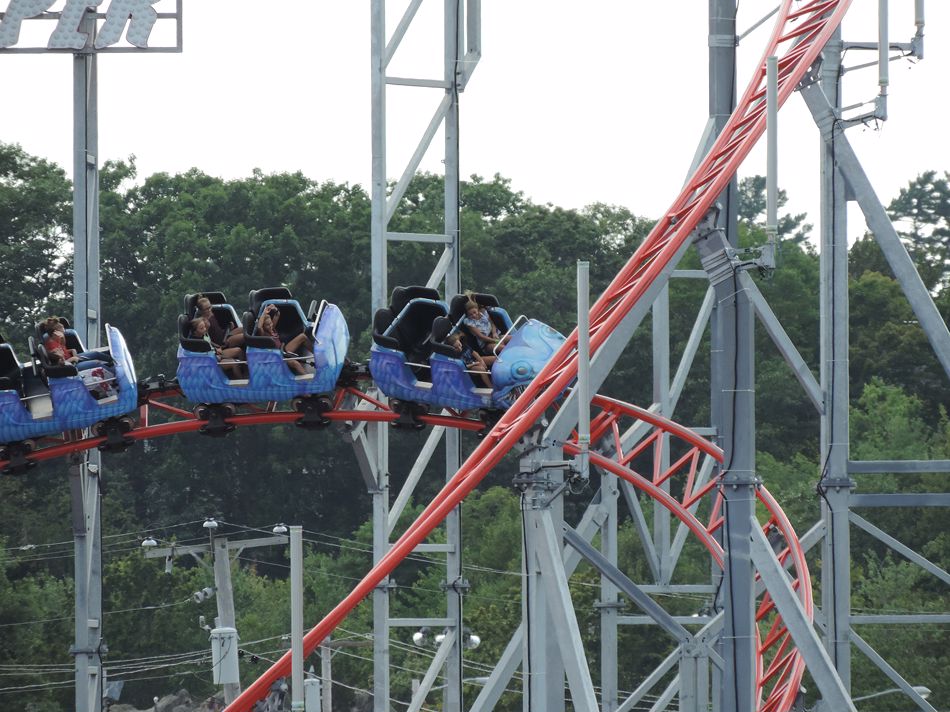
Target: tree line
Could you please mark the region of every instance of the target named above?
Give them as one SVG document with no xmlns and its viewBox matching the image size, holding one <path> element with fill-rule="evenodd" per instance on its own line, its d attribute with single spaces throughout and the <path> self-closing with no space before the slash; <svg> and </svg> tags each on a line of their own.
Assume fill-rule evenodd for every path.
<svg viewBox="0 0 950 712">
<path fill-rule="evenodd" d="M 307 539 L 306 616 L 317 621 L 371 566 L 370 506 L 350 448 L 334 432 L 277 427 L 238 430 L 226 439 L 165 438 L 104 459 L 104 631 L 114 678 L 127 680 L 122 700 L 141 706 L 179 686 L 210 696 L 210 660 L 193 658 L 208 651 L 207 634 L 195 624 L 198 614 L 214 617 L 214 601 L 196 605 L 190 593 L 209 584 L 210 573 L 180 559 L 168 569 L 141 554 L 138 544 L 145 533 L 181 543 L 201 540 L 203 518 L 215 515 L 230 536 L 268 530 L 277 521 L 304 525 Z M 133 158 L 105 163 L 101 172 L 101 299 L 105 320 L 123 331 L 140 376 L 175 373 L 176 319 L 186 292 L 222 290 L 240 311 L 249 289 L 286 284 L 302 303 L 325 298 L 342 308 L 353 336 L 351 359 L 366 360 L 370 345 L 369 250 L 370 198 L 361 185 L 313 181 L 300 173 L 262 174 L 227 181 L 199 171 L 139 177 Z M 524 313 L 568 333 L 575 319 L 575 261 L 591 261 L 591 293 L 600 293 L 654 224 L 623 207 L 598 203 L 579 210 L 535 204 L 501 175 L 463 180 L 460 196 L 463 287 L 494 294 L 513 316 Z M 72 568 L 66 465 L 51 461 L 22 476 L 0 478 L 0 670 L 10 671 L 0 686 L 0 699 L 28 700 L 26 709 L 45 712 L 71 706 Z M 950 459 L 949 383 L 872 237 L 864 235 L 850 249 L 852 459 Z M 26 338 L 33 323 L 49 313 L 71 315 L 71 186 L 62 168 L 0 142 L 0 330 L 24 361 Z M 466 619 L 483 644 L 466 655 L 466 677 L 478 677 L 499 656 L 520 618 L 520 511 L 509 484 L 517 463 L 510 457 L 464 504 Z M 819 473 L 818 416 L 767 336 L 757 330 L 757 470 L 802 533 L 820 516 L 815 486 Z M 286 553 L 255 548 L 235 568 L 235 601 L 248 681 L 287 648 L 280 636 L 289 629 Z M 818 373 L 818 261 L 806 215 L 784 215 L 779 269 L 755 279 L 813 373 Z M 888 207 L 944 319 L 950 316 L 950 173 L 929 172 L 913 178 Z M 855 530 L 852 607 L 861 611 L 946 612 L 947 592 L 941 583 Z M 947 629 L 864 625 L 861 635 L 884 650 L 915 650 L 898 668 L 906 678 L 934 690 L 931 700 L 950 701 Z M 937 507 L 910 516 L 898 510 L 867 513 L 873 523 L 945 568 L 950 560 L 950 529 Z M 415 557 L 397 570 L 392 615 L 431 615 L 443 606 L 440 566 L 425 557 Z M 414 179 L 390 226 L 397 232 L 440 232 L 443 212 L 442 177 L 424 173 Z M 651 400 L 652 353 L 645 323 L 608 379 L 604 392 L 645 406 Z M 628 625 L 621 632 L 623 690 L 636 687 L 639 672 L 662 660 L 667 644 L 659 632 Z M 707 286 L 700 280 L 674 280 L 670 287 L 671 359 L 676 364 Z M 389 250 L 389 284 L 423 284 L 439 256 L 425 243 L 398 243 Z M 582 567 L 570 583 L 595 676 L 598 642 L 596 574 Z M 708 342 L 698 355 L 675 419 L 686 424 L 709 422 Z M 740 239 L 745 246 L 764 242 L 764 180 L 756 175 L 740 182 Z M 405 641 L 394 641 L 393 695 L 407 700 L 412 677 L 420 677 L 428 659 Z M 865 485 L 875 491 L 947 491 L 941 475 L 879 475 Z M 400 432 L 391 438 L 392 488 L 398 490 L 426 434 Z M 649 576 L 630 521 L 621 526 L 621 567 L 636 581 Z M 370 653 L 356 647 L 334 659 L 334 675 L 343 680 L 370 680 Z M 856 653 L 853 678 L 856 691 L 890 686 Z M 443 478 L 437 454 L 418 489 L 415 512 L 439 488 Z M 366 603 L 346 622 L 340 635 L 365 636 L 371 629 L 371 611 Z M 685 596 L 668 603 L 674 613 L 690 614 L 710 604 L 701 597 Z M 700 552 L 687 552 L 684 568 L 702 578 L 709 564 Z M 504 709 L 521 709 L 517 679 L 503 700 Z M 343 686 L 334 692 L 343 705 L 359 694 Z M 880 699 L 876 710 L 899 709 L 900 700 Z M 570 502 L 569 509 L 585 506 L 589 491 Z M 163 666 L 156 655 L 182 655 Z M 684 266 L 698 268 L 696 257 L 688 254 Z"/>
</svg>

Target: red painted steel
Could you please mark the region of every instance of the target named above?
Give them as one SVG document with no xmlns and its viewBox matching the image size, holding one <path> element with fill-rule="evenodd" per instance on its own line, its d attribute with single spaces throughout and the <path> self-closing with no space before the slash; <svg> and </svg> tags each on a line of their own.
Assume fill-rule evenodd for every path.
<svg viewBox="0 0 950 712">
<path fill-rule="evenodd" d="M 800 3 L 793 12 L 791 0 L 783 0 L 773 33 L 752 80 L 720 136 L 683 191 L 593 307 L 590 314 L 590 352 L 592 356 L 657 279 L 724 189 L 765 129 L 766 58 L 779 56 L 778 98 L 781 105 L 790 96 L 841 21 L 851 0 Z M 577 372 L 576 329 L 548 364 L 500 420 L 436 498 L 346 598 L 304 637 L 304 650 L 309 653 L 411 552 L 517 443 L 572 382 Z M 249 712 L 254 703 L 263 697 L 277 678 L 289 673 L 290 653 L 286 654 L 228 706 L 226 712 Z M 763 708 L 787 710 L 770 696 L 762 704 Z M 786 691 L 779 690 L 780 701 L 786 700 Z"/>
</svg>

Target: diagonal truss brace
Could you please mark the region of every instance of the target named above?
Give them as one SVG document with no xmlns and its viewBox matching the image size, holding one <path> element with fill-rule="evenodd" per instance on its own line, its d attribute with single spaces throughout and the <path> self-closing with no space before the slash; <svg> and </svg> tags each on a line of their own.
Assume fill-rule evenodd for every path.
<svg viewBox="0 0 950 712">
<path fill-rule="evenodd" d="M 550 510 L 546 508 L 537 512 L 537 521 L 541 529 L 536 552 L 541 569 L 546 575 L 541 576 L 548 598 L 553 630 L 559 648 L 570 688 L 574 709 L 580 712 L 597 712 L 599 708 L 595 694 L 579 628 L 570 594 L 567 576 L 559 546 L 559 539 Z"/>
<path fill-rule="evenodd" d="M 495 707 L 504 691 L 506 685 L 523 659 L 523 644 L 525 629 L 523 621 L 516 630 L 470 710 L 470 712 L 487 712 Z M 607 515 L 606 509 L 600 502 L 602 493 L 598 491 L 575 530 L 586 542 L 593 538 Z M 568 575 L 572 574 L 582 559 L 577 551 L 572 548 L 564 551 L 562 558 L 564 571 Z"/>
<path fill-rule="evenodd" d="M 828 654 L 790 585 L 790 581 L 767 539 L 758 522 L 753 518 L 751 522 L 751 541 L 750 552 L 753 562 L 784 621 L 797 647 L 802 654 L 809 671 L 830 710 L 856 712 L 856 708 L 836 671 Z"/>
<path fill-rule="evenodd" d="M 866 219 L 867 224 L 905 294 L 938 359 L 946 372 L 950 377 L 950 333 L 926 288 L 858 159 L 830 102 L 819 84 L 815 83 L 802 87 L 800 92 L 820 131 L 822 139 L 832 149 L 836 167 L 849 186 Z"/>
<path fill-rule="evenodd" d="M 608 579 L 650 616 L 670 635 L 681 645 L 689 645 L 693 638 L 689 631 L 677 621 L 593 546 L 588 543 L 581 535 L 567 524 L 562 524 L 565 542 L 580 553 L 583 558 Z"/>
</svg>

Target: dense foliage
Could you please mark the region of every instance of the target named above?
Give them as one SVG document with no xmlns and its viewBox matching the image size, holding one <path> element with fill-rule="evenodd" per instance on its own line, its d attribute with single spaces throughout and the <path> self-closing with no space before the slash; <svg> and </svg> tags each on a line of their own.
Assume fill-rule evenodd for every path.
<svg viewBox="0 0 950 712">
<path fill-rule="evenodd" d="M 127 680 L 122 700 L 144 707 L 156 696 L 184 685 L 198 694 L 211 694 L 207 634 L 196 623 L 197 615 L 214 618 L 214 601 L 194 604 L 191 593 L 211 583 L 211 574 L 194 560 L 178 557 L 169 567 L 142 557 L 138 544 L 144 534 L 179 543 L 201 542 L 203 517 L 214 516 L 225 522 L 220 533 L 236 538 L 269 529 L 277 521 L 301 523 L 307 533 L 306 616 L 315 621 L 342 597 L 371 564 L 370 501 L 350 449 L 335 432 L 276 427 L 240 430 L 226 439 L 167 438 L 107 459 L 104 502 L 105 628 L 112 678 Z M 342 307 L 355 340 L 351 358 L 364 359 L 369 345 L 369 198 L 361 186 L 314 182 L 298 172 L 224 181 L 198 171 L 138 178 L 133 159 L 106 164 L 102 172 L 102 303 L 108 321 L 123 329 L 140 376 L 175 372 L 176 317 L 185 293 L 216 289 L 241 306 L 249 289 L 284 284 L 304 303 L 325 297 Z M 567 331 L 575 318 L 575 260 L 590 259 L 592 292 L 599 294 L 653 225 L 622 207 L 599 204 L 577 211 L 535 204 L 497 175 L 490 179 L 474 176 L 460 186 L 463 285 L 495 294 L 514 316 L 523 312 Z M 67 708 L 71 701 L 72 548 L 65 466 L 52 461 L 23 476 L 0 479 L 0 669 L 5 671 L 0 700 L 21 694 L 35 712 Z M 852 459 L 950 459 L 950 423 L 944 410 L 949 386 L 885 263 L 867 237 L 851 250 Z M 69 184 L 61 169 L 0 143 L 0 291 L 3 331 L 22 353 L 28 327 L 40 314 L 69 310 Z M 466 619 L 483 644 L 466 655 L 465 677 L 479 677 L 499 657 L 520 619 L 521 518 L 518 499 L 507 485 L 516 463 L 508 461 L 464 504 Z M 818 416 L 766 334 L 759 330 L 757 372 L 758 471 L 801 532 L 818 520 Z M 247 680 L 287 649 L 281 635 L 289 630 L 287 563 L 282 550 L 246 550 L 232 570 Z M 779 227 L 785 241 L 778 271 L 757 281 L 812 373 L 818 373 L 818 262 L 803 215 L 785 216 Z M 868 537 L 855 533 L 853 607 L 864 612 L 947 612 L 946 586 Z M 890 208 L 945 317 L 950 316 L 947 277 L 948 180 L 932 172 L 912 181 Z M 895 663 L 908 680 L 931 687 L 935 706 L 950 706 L 946 629 L 864 625 L 862 635 L 873 645 L 919 651 Z M 946 570 L 950 559 L 950 530 L 937 507 L 908 516 L 899 510 L 861 514 Z M 391 607 L 393 616 L 438 615 L 444 605 L 443 572 L 432 556 L 418 556 L 399 568 Z M 648 321 L 629 345 L 604 390 L 642 405 L 651 402 L 652 364 Z M 443 209 L 441 177 L 420 174 L 393 219 L 394 231 L 439 231 Z M 630 625 L 620 633 L 625 662 L 621 688 L 631 690 L 671 647 L 659 631 Z M 676 367 L 707 285 L 688 278 L 670 286 L 671 364 Z M 570 584 L 595 674 L 599 648 L 597 575 L 582 566 Z M 390 284 L 424 283 L 438 256 L 427 243 L 404 243 L 390 250 Z M 409 644 L 405 629 L 393 629 L 393 696 L 404 700 L 432 656 Z M 688 425 L 708 422 L 708 343 L 700 349 L 676 417 Z M 746 245 L 761 244 L 764 182 L 756 176 L 741 183 L 741 238 Z M 941 475 L 879 475 L 858 483 L 859 491 L 948 491 Z M 334 678 L 365 689 L 371 673 L 368 647 L 341 647 L 334 660 Z M 426 434 L 400 432 L 391 438 L 392 490 L 399 489 Z M 621 527 L 621 566 L 637 582 L 650 576 L 631 521 Z M 890 684 L 858 653 L 854 657 L 855 690 L 874 691 Z M 373 620 L 368 602 L 346 621 L 337 636 L 365 642 Z M 704 580 L 709 561 L 688 546 L 676 580 Z M 416 495 L 416 505 L 437 490 L 443 474 L 436 455 Z M 671 611 L 689 615 L 710 604 L 700 595 L 664 602 Z M 506 709 L 521 709 L 519 677 L 502 700 Z M 340 686 L 335 698 L 350 704 L 359 694 Z M 569 502 L 569 513 L 587 504 L 589 490 Z M 689 254 L 683 266 L 698 266 Z"/>
</svg>

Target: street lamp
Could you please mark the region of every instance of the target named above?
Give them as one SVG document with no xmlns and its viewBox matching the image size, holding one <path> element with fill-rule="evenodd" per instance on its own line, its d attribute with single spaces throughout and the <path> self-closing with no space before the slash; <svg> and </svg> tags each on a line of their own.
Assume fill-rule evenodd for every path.
<svg viewBox="0 0 950 712">
<path fill-rule="evenodd" d="M 891 688 L 882 691 L 867 695 L 852 698 L 852 702 L 856 702 L 879 697 L 890 694 L 903 693 L 905 690 L 898 688 Z M 927 699 L 932 691 L 928 688 L 924 686 L 913 686 L 911 689 L 923 699 Z"/>
<path fill-rule="evenodd" d="M 446 631 L 444 630 L 433 637 L 431 629 L 426 626 L 421 628 L 412 635 L 412 640 L 415 645 L 419 647 L 426 647 L 433 643 L 436 646 L 440 646 L 446 638 Z M 470 649 L 475 649 L 480 645 L 481 641 L 480 636 L 471 632 L 468 627 L 463 627 L 461 640 L 463 648 Z"/>
</svg>

